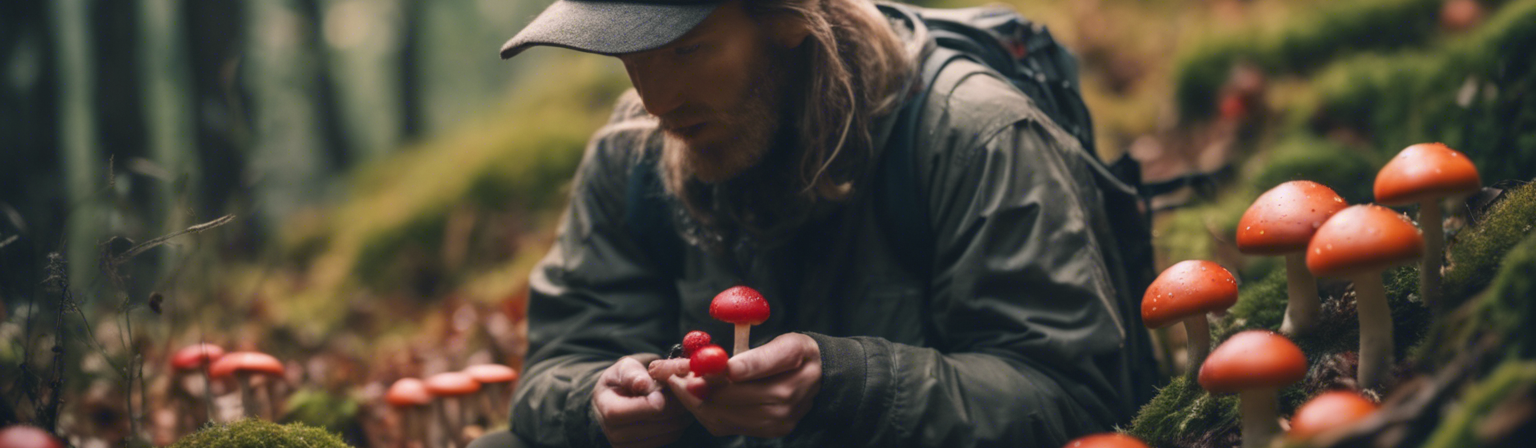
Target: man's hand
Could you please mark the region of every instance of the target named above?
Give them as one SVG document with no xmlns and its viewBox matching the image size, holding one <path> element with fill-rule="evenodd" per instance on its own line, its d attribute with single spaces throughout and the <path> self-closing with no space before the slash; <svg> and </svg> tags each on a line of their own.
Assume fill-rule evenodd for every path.
<svg viewBox="0 0 1536 448">
<path fill-rule="evenodd" d="M 812 338 L 802 334 L 790 333 L 778 337 L 767 344 L 741 353 L 729 359 L 727 371 L 728 382 L 720 378 L 670 376 L 666 381 L 676 399 L 715 436 L 738 435 L 767 438 L 780 437 L 789 434 L 808 411 L 819 388 L 821 376 L 821 358 L 818 345 Z M 704 400 L 688 392 L 689 386 L 700 387 L 697 383 L 708 383 L 711 392 Z"/>
<path fill-rule="evenodd" d="M 611 445 L 616 448 L 646 448 L 662 446 L 678 440 L 692 420 L 669 391 L 650 377 L 644 363 L 654 359 L 654 355 L 634 357 L 624 357 L 601 373 L 594 390 L 592 401 L 593 413 Z"/>
</svg>

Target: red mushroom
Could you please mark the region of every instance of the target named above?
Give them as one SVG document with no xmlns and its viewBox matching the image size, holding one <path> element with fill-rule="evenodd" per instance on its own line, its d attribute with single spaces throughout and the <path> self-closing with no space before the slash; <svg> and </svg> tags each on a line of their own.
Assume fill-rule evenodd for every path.
<svg viewBox="0 0 1536 448">
<path fill-rule="evenodd" d="M 435 374 L 427 378 L 425 384 L 427 390 L 435 396 L 445 399 L 436 403 L 437 412 L 442 423 L 450 446 L 459 446 L 458 434 L 462 431 L 466 417 L 466 407 L 462 401 L 463 397 L 477 392 L 480 388 L 480 384 L 464 373 L 453 372 Z M 448 400 L 452 402 L 457 412 L 457 418 L 451 421 L 448 416 L 447 405 Z"/>
<path fill-rule="evenodd" d="M 1312 273 L 1319 276 L 1349 279 L 1353 282 L 1356 294 L 1357 313 L 1360 320 L 1360 359 L 1357 379 L 1361 388 L 1372 388 L 1379 385 L 1393 358 L 1392 322 L 1380 273 L 1388 268 L 1418 259 L 1424 251 L 1424 243 L 1419 231 L 1406 217 L 1381 206 L 1371 205 L 1357 205 L 1338 212 L 1319 228 L 1309 245 L 1307 264 Z"/>
<path fill-rule="evenodd" d="M 1481 180 L 1476 168 L 1466 156 L 1440 143 L 1422 143 L 1407 147 L 1382 168 L 1375 179 L 1374 192 L 1377 202 L 1390 207 L 1419 203 L 1419 224 L 1423 230 L 1424 251 L 1420 274 L 1420 295 L 1426 305 L 1434 306 L 1438 301 L 1441 288 L 1441 262 L 1444 255 L 1441 201 L 1448 197 L 1458 197 L 1477 192 L 1481 187 Z"/>
<path fill-rule="evenodd" d="M 170 361 L 174 373 L 172 381 L 172 396 L 185 411 L 178 415 L 176 433 L 181 434 L 189 432 L 203 423 L 212 420 L 211 406 L 210 379 L 205 373 L 206 368 L 225 354 L 225 350 L 216 345 L 207 343 L 197 343 L 183 348 L 174 353 Z"/>
<path fill-rule="evenodd" d="M 1296 345 L 1280 334 L 1264 330 L 1250 330 L 1233 335 L 1213 351 L 1200 370 L 1198 381 L 1201 386 L 1212 393 L 1239 393 L 1242 418 L 1242 448 L 1264 448 L 1279 431 L 1277 420 L 1277 393 L 1279 388 L 1296 382 L 1304 378 L 1307 368 L 1306 358 Z"/>
<path fill-rule="evenodd" d="M 44 430 L 32 426 L 22 425 L 13 425 L 0 430 L 0 448 L 65 448 L 60 441 Z"/>
<path fill-rule="evenodd" d="M 254 376 L 266 376 L 269 380 L 264 384 L 268 397 L 267 416 L 268 421 L 275 421 L 278 401 L 275 388 L 272 382 L 282 378 L 285 371 L 284 367 L 275 357 L 259 352 L 233 352 L 225 355 L 211 365 L 209 374 L 211 378 L 221 379 L 233 376 L 237 378 L 242 398 L 242 406 L 247 416 L 255 416 L 256 398 L 251 382 Z"/>
<path fill-rule="evenodd" d="M 689 358 L 689 368 L 691 372 L 700 376 L 717 374 L 725 371 L 728 363 L 729 358 L 721 347 L 711 344 L 700 348 Z"/>
<path fill-rule="evenodd" d="M 1325 432 L 1347 427 L 1376 411 L 1378 405 L 1356 393 L 1349 391 L 1333 391 L 1323 393 L 1311 399 L 1299 408 L 1290 421 L 1291 428 L 1287 435 L 1293 441 L 1303 441 Z"/>
<path fill-rule="evenodd" d="M 691 356 L 697 350 L 712 343 L 712 338 L 708 333 L 696 330 L 687 333 L 683 339 L 682 345 L 684 350 L 684 356 Z"/>
<path fill-rule="evenodd" d="M 487 418 L 494 424 L 504 419 L 504 415 L 510 408 L 510 396 L 512 389 L 519 377 L 518 371 L 510 367 L 498 364 L 481 364 L 465 368 L 463 372 L 482 385 L 481 404 Z"/>
<path fill-rule="evenodd" d="M 1246 211 L 1239 222 L 1236 237 L 1237 248 L 1243 253 L 1253 255 L 1284 255 L 1286 261 L 1288 302 L 1280 332 L 1292 335 L 1306 334 L 1316 326 L 1320 310 L 1316 280 L 1305 266 L 1305 256 L 1308 243 L 1317 229 L 1332 215 L 1347 206 L 1343 198 L 1327 187 L 1311 181 L 1291 181 L 1279 185 L 1262 194 Z"/>
<path fill-rule="evenodd" d="M 1086 436 L 1075 439 L 1067 443 L 1063 448 L 1149 448 L 1145 443 L 1135 437 L 1124 434 L 1116 433 L 1101 433 Z"/>
<path fill-rule="evenodd" d="M 1235 279 L 1226 269 L 1215 263 L 1201 260 L 1187 260 L 1175 264 L 1162 272 L 1147 289 L 1142 304 L 1142 315 L 1145 326 L 1155 329 L 1165 327 L 1177 322 L 1184 322 L 1187 335 L 1190 372 L 1195 372 L 1209 351 L 1210 333 L 1206 313 L 1225 310 L 1236 302 L 1239 293 Z"/>
<path fill-rule="evenodd" d="M 735 324 L 735 337 L 733 355 L 738 354 L 749 349 L 749 336 L 750 326 L 760 324 L 768 319 L 770 314 L 769 305 L 760 293 L 753 289 L 745 286 L 736 286 L 719 293 L 712 301 L 710 307 L 710 315 L 715 319 L 730 323 Z"/>
<path fill-rule="evenodd" d="M 402 378 L 391 385 L 385 396 L 386 402 L 400 412 L 404 434 L 399 437 L 401 447 L 408 447 L 408 440 L 414 439 L 420 442 L 423 447 L 430 445 L 430 441 L 426 438 L 426 416 L 422 415 L 432 402 L 432 396 L 421 380 L 413 378 Z"/>
</svg>

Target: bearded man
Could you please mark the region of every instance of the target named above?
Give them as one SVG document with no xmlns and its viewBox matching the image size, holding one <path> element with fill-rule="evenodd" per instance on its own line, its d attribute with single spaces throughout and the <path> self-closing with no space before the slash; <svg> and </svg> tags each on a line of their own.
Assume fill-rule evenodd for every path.
<svg viewBox="0 0 1536 448">
<path fill-rule="evenodd" d="M 917 68 L 935 47 L 923 24 L 899 7 L 854 0 L 559 0 L 502 47 L 504 59 L 541 44 L 617 57 L 635 87 L 618 100 L 609 124 L 596 132 L 581 163 L 556 244 L 532 273 L 527 368 L 515 393 L 511 432 L 483 438 L 473 446 L 984 446 L 1059 446 L 1071 438 L 1128 421 L 1146 393 L 1134 378 L 1147 352 L 1145 333 L 1113 259 L 1114 243 L 1084 149 L 1010 83 L 972 61 L 949 64 L 928 87 L 918 80 Z M 657 359 L 691 329 L 729 338 L 731 325 L 711 319 L 707 311 L 713 295 L 737 284 L 759 289 L 771 305 L 772 317 L 752 330 L 752 349 L 735 355 L 703 400 L 687 391 L 707 380 L 687 375 L 686 359 Z M 898 109 L 922 108 L 911 156 L 935 237 L 932 241 L 898 241 L 872 204 L 883 188 L 874 179 Z M 630 230 L 647 195 L 663 206 L 664 235 L 640 235 Z M 928 243 L 932 261 L 914 269 L 896 260 L 896 246 Z M 655 238 L 678 238 L 674 254 L 654 251 Z M 927 88 L 930 94 L 918 102 L 911 93 Z"/>
</svg>

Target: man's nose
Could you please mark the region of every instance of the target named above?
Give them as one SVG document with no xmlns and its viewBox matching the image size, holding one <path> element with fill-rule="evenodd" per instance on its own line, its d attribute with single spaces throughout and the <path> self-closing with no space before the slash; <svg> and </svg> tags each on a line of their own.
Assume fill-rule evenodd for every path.
<svg viewBox="0 0 1536 448">
<path fill-rule="evenodd" d="M 683 104 L 682 90 L 682 84 L 675 75 L 666 70 L 659 70 L 644 64 L 626 64 L 632 83 L 640 97 L 647 112 L 654 116 L 661 117 L 675 110 Z"/>
</svg>

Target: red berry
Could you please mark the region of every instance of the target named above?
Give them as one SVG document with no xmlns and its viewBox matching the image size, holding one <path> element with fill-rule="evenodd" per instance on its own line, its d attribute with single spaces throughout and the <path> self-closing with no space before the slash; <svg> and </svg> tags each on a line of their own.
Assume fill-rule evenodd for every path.
<svg viewBox="0 0 1536 448">
<path fill-rule="evenodd" d="M 695 330 L 686 334 L 683 340 L 684 356 L 691 356 L 699 349 L 707 345 L 711 344 L 712 340 L 711 336 L 707 333 Z"/>
<path fill-rule="evenodd" d="M 700 376 L 720 373 L 725 371 L 729 357 L 726 351 L 722 348 L 716 345 L 710 344 L 700 348 L 694 352 L 690 359 L 689 367 L 692 372 Z"/>
</svg>

